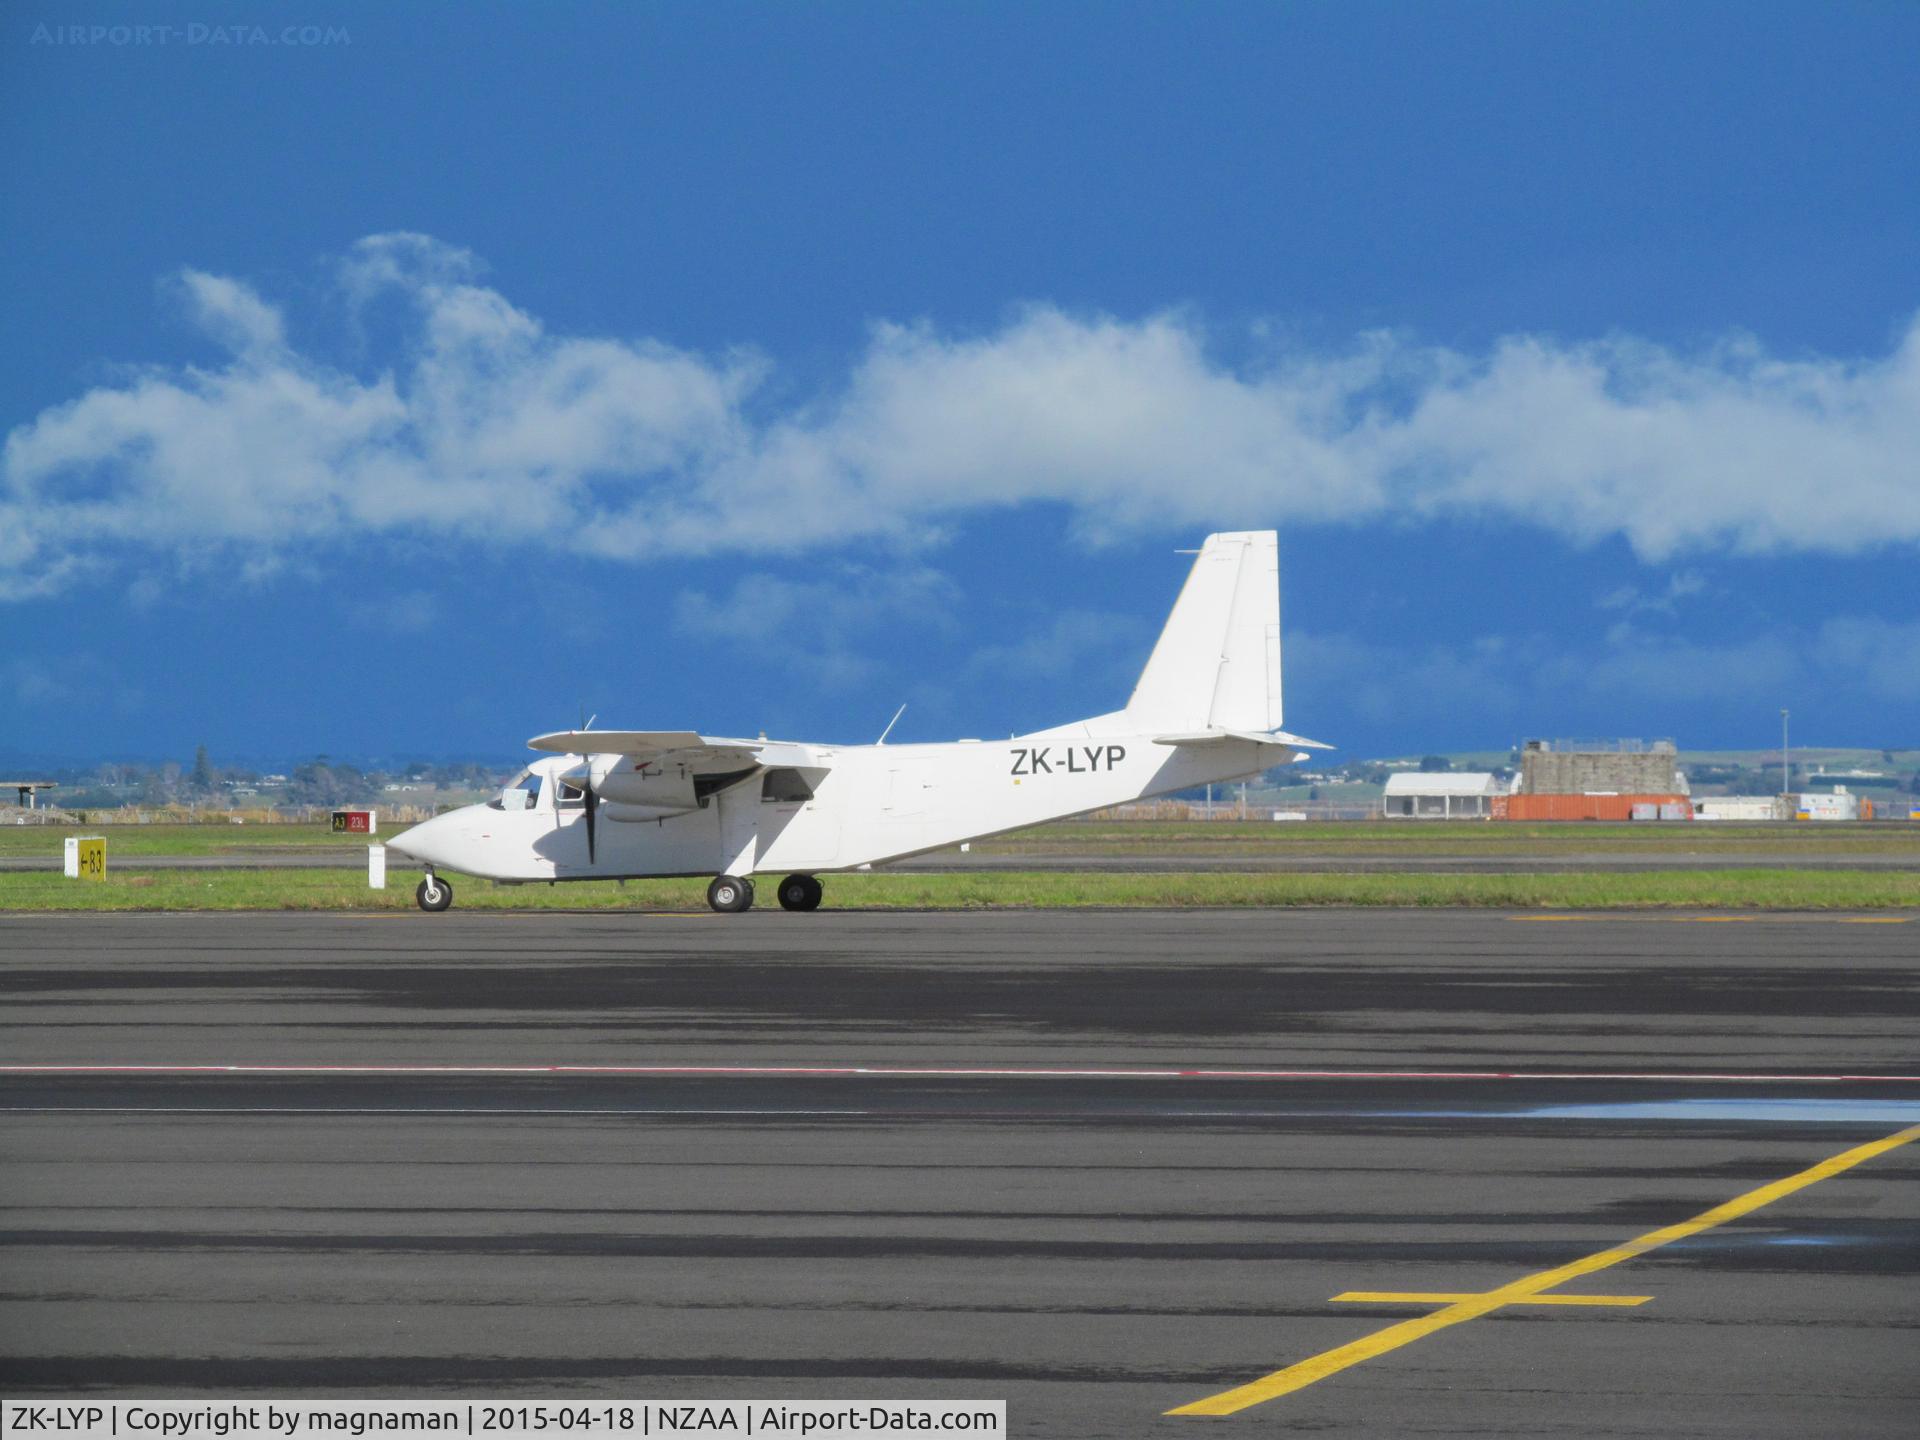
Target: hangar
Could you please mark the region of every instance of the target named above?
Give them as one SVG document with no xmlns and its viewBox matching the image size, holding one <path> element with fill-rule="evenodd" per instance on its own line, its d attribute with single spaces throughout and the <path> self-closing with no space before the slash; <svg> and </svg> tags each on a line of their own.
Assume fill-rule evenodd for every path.
<svg viewBox="0 0 1920 1440">
<path fill-rule="evenodd" d="M 1384 794 L 1385 815 L 1389 818 L 1485 818 L 1492 814 L 1494 797 L 1508 794 L 1508 785 L 1490 772 L 1399 772 L 1388 777 Z"/>
</svg>

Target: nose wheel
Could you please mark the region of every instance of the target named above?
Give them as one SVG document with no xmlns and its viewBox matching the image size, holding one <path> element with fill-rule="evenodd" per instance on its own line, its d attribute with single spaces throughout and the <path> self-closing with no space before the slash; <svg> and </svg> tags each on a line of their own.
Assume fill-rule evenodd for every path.
<svg viewBox="0 0 1920 1440">
<path fill-rule="evenodd" d="M 790 911 L 812 911 L 818 909 L 823 897 L 823 887 L 821 882 L 812 875 L 796 874 L 787 877 L 782 881 L 778 891 L 779 902 L 783 909 Z"/>
<path fill-rule="evenodd" d="M 416 889 L 416 903 L 422 911 L 439 912 L 447 910 L 453 902 L 453 890 L 450 884 L 429 871 Z"/>
<path fill-rule="evenodd" d="M 751 880 L 728 875 L 719 875 L 711 882 L 707 890 L 707 901 L 714 911 L 724 913 L 738 913 L 746 910 L 753 904 L 754 890 Z"/>
</svg>

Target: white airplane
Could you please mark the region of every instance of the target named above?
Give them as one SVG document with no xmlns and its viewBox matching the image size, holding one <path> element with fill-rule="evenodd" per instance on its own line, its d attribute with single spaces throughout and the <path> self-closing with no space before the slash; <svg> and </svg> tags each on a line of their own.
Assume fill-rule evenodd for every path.
<svg viewBox="0 0 1920 1440">
<path fill-rule="evenodd" d="M 1208 536 L 1125 708 L 1075 723 L 991 742 L 841 745 L 714 737 L 690 731 L 566 731 L 534 737 L 529 748 L 556 754 L 527 766 L 495 799 L 434 817 L 395 836 L 386 846 L 425 868 L 416 899 L 422 910 L 445 911 L 454 895 L 440 868 L 510 883 L 708 875 L 707 902 L 718 912 L 744 912 L 753 902 L 755 873 L 783 873 L 777 897 L 785 910 L 812 911 L 822 902 L 822 873 L 852 870 L 1140 798 L 1254 775 L 1327 746 L 1282 732 L 1277 536 L 1272 530 Z"/>
</svg>

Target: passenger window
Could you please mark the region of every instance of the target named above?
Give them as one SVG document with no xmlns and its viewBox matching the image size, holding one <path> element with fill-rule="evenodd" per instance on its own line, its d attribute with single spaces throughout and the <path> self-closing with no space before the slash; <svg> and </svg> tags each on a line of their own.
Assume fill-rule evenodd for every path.
<svg viewBox="0 0 1920 1440">
<path fill-rule="evenodd" d="M 762 797 L 764 801 L 785 802 L 802 802 L 814 799 L 814 792 L 806 777 L 798 769 L 781 767 L 767 770 L 763 779 Z"/>
</svg>

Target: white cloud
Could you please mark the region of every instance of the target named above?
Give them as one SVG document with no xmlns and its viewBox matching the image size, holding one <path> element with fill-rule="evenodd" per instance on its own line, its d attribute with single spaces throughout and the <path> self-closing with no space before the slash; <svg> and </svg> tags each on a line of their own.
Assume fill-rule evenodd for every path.
<svg viewBox="0 0 1920 1440">
<path fill-rule="evenodd" d="M 964 693 L 1003 696 L 1006 716 L 1031 726 L 1064 722 L 1085 709 L 1081 696 L 1094 696 L 1093 704 L 1103 709 L 1119 709 L 1124 703 L 1152 647 L 1156 628 L 1133 617 L 1090 609 L 1072 609 L 1008 621 L 993 630 L 1004 639 L 976 648 L 948 678 Z M 951 688 L 929 678 L 915 690 L 937 710 L 947 709 L 958 700 Z"/>
<path fill-rule="evenodd" d="M 442 612 L 439 597 L 428 591 L 415 589 L 401 591 L 373 599 L 348 601 L 344 611 L 355 624 L 399 637 L 409 637 L 427 634 L 441 624 Z"/>
<path fill-rule="evenodd" d="M 1050 615 L 1019 632 L 1012 639 L 976 649 L 967 662 L 969 676 L 984 682 L 1008 675 L 1019 678 L 1070 675 L 1093 663 L 1108 669 L 1116 659 L 1127 662 L 1136 674 L 1152 648 L 1153 634 L 1130 617 L 1096 610 L 1070 610 Z"/>
<path fill-rule="evenodd" d="M 1474 355 L 1379 333 L 1331 355 L 1275 347 L 1264 325 L 1226 338 L 1253 358 L 1227 363 L 1200 321 L 1176 310 L 1133 321 L 1032 306 L 985 333 L 954 336 L 923 325 L 880 324 L 839 385 L 789 405 L 768 399 L 768 361 L 747 351 L 703 356 L 648 338 L 557 336 L 481 281 L 474 256 L 418 234 L 364 239 L 337 265 L 337 290 L 350 330 L 377 306 L 401 306 L 406 339 L 369 374 L 290 344 L 282 312 L 241 281 L 188 270 L 176 287 L 190 318 L 229 352 L 221 364 L 141 370 L 13 427 L 0 458 L 0 599 L 47 593 L 131 554 L 267 568 L 286 554 L 384 534 L 572 548 L 608 557 L 800 551 L 874 538 L 921 541 L 972 513 L 1044 500 L 1067 506 L 1089 540 L 1149 529 L 1483 515 L 1540 526 L 1580 543 L 1620 533 L 1648 560 L 1707 550 L 1848 552 L 1920 541 L 1920 324 L 1878 359 L 1782 358 L 1739 336 L 1689 354 L 1625 336 L 1577 344 L 1519 335 Z"/>
<path fill-rule="evenodd" d="M 1597 607 L 1604 610 L 1619 611 L 1628 616 L 1655 614 L 1670 617 L 1677 615 L 1679 602 L 1704 593 L 1708 587 L 1705 579 L 1693 571 L 1682 571 L 1671 576 L 1664 590 L 1649 593 L 1634 585 L 1626 585 L 1609 592 L 1596 601 Z"/>
<path fill-rule="evenodd" d="M 67 702 L 73 698 L 72 688 L 41 664 L 24 660 L 12 660 L 0 669 L 0 691 L 20 705 L 30 707 Z"/>
<path fill-rule="evenodd" d="M 277 350 L 285 344 L 282 316 L 244 285 L 231 279 L 188 269 L 179 278 L 191 317 L 205 331 L 238 354 Z"/>
<path fill-rule="evenodd" d="M 1774 628 L 1744 640 L 1714 643 L 1620 626 L 1584 645 L 1570 648 L 1564 637 L 1541 634 L 1485 637 L 1464 645 L 1403 647 L 1329 633 L 1288 633 L 1287 670 L 1312 687 L 1308 710 L 1336 703 L 1372 724 L 1405 724 L 1410 696 L 1417 696 L 1420 709 L 1496 734 L 1525 732 L 1543 711 L 1577 709 L 1594 716 L 1707 705 L 1750 705 L 1761 718 L 1795 695 L 1845 701 L 1869 735 L 1876 731 L 1878 707 L 1920 699 L 1920 623 L 1857 616 L 1832 618 L 1816 625 Z"/>
<path fill-rule="evenodd" d="M 1881 701 L 1910 702 L 1920 699 L 1920 622 L 1900 623 L 1873 617 L 1839 617 L 1822 622 L 1814 642 L 1823 665 L 1863 689 L 1868 696 Z"/>
<path fill-rule="evenodd" d="M 1410 497 L 1418 508 L 1434 512 L 1479 509 L 1538 521 L 1579 541 L 1621 532 L 1649 559 L 1715 545 L 1749 553 L 1782 550 L 1855 551 L 1884 540 L 1913 542 L 1920 534 L 1920 326 L 1916 323 L 1884 361 L 1776 360 L 1750 339 L 1733 340 L 1693 357 L 1627 338 L 1564 348 L 1534 337 L 1503 341 L 1487 360 L 1431 384 L 1387 441 L 1401 471 L 1421 476 Z"/>
<path fill-rule="evenodd" d="M 1486 637 L 1463 647 L 1430 646 L 1398 647 L 1346 635 L 1289 630 L 1283 639 L 1283 666 L 1290 683 L 1285 698 L 1288 717 L 1304 733 L 1337 742 L 1337 737 L 1319 736 L 1307 718 L 1335 703 L 1373 725 L 1403 724 L 1411 702 L 1421 712 L 1466 718 L 1497 733 L 1525 717 L 1527 685 L 1537 672 L 1531 655 L 1520 654 L 1522 647 L 1502 637 Z"/>
<path fill-rule="evenodd" d="M 719 598 L 702 591 L 685 591 L 675 601 L 675 629 L 737 649 L 806 677 L 811 684 L 826 689 L 849 689 L 873 675 L 880 658 L 862 643 L 881 631 L 907 626 L 938 630 L 950 628 L 962 594 L 949 577 L 931 568 L 911 566 L 886 571 L 846 564 L 819 581 L 793 581 L 766 574 L 746 574 Z"/>
<path fill-rule="evenodd" d="M 18 710 L 85 718 L 107 706 L 126 714 L 138 713 L 146 703 L 144 691 L 126 683 L 122 670 L 87 652 L 68 652 L 52 663 L 28 658 L 0 659 L 0 697 Z"/>
</svg>

